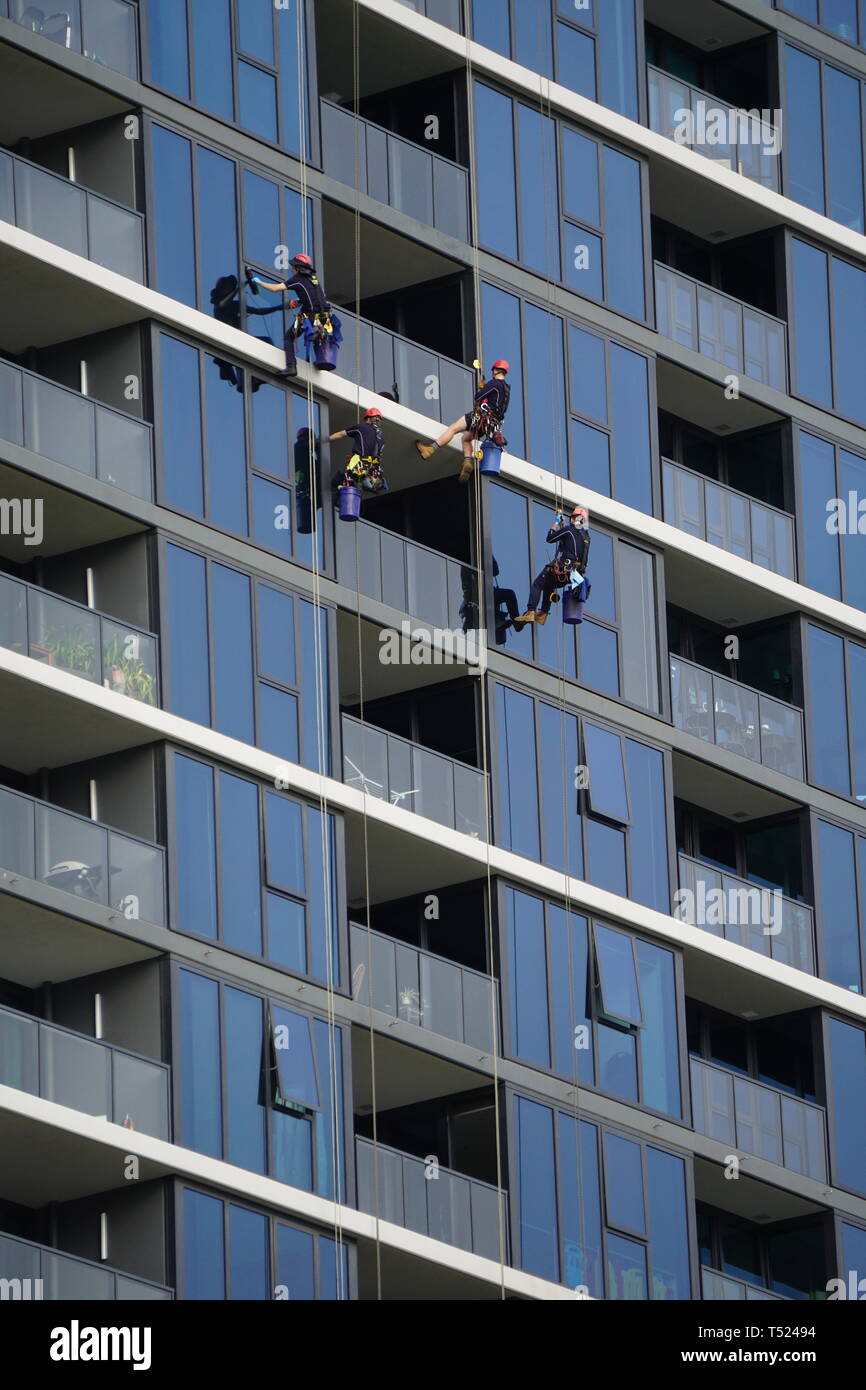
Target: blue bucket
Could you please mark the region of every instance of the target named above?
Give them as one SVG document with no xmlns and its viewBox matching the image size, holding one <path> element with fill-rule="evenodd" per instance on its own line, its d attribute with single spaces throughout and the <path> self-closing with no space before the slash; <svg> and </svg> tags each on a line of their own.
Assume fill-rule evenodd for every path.
<svg viewBox="0 0 866 1390">
<path fill-rule="evenodd" d="M 502 448 L 495 445 L 487 439 L 482 446 L 482 457 L 479 469 L 481 474 L 495 475 L 499 474 L 502 452 Z"/>
<path fill-rule="evenodd" d="M 336 368 L 339 350 L 339 345 L 333 341 L 333 334 L 320 339 L 315 339 L 313 346 L 313 365 L 317 368 L 323 370 L 332 370 Z"/>
<path fill-rule="evenodd" d="M 586 601 L 578 598 L 580 590 L 566 589 L 562 596 L 562 614 L 563 622 L 567 624 L 580 624 L 583 620 L 583 611 Z"/>
<path fill-rule="evenodd" d="M 356 521 L 360 516 L 362 499 L 360 491 L 351 485 L 344 485 L 339 488 L 339 516 L 342 521 Z"/>
</svg>

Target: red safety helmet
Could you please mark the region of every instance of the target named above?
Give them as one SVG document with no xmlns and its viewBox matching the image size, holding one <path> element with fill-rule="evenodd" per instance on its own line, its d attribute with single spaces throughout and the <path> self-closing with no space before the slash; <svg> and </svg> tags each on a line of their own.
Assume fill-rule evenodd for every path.
<svg viewBox="0 0 866 1390">
<path fill-rule="evenodd" d="M 382 411 L 375 407 L 371 407 L 365 411 L 364 419 L 382 418 Z"/>
<path fill-rule="evenodd" d="M 509 368 L 509 363 L 501 358 L 492 364 L 491 372 L 501 371 L 508 374 Z"/>
<path fill-rule="evenodd" d="M 309 427 L 303 427 L 297 431 L 296 438 L 300 439 L 301 436 L 310 433 Z"/>
<path fill-rule="evenodd" d="M 570 513 L 570 520 L 574 520 L 576 518 L 581 518 L 584 524 L 588 523 L 589 516 L 588 511 L 585 507 L 575 506 Z"/>
<path fill-rule="evenodd" d="M 313 265 L 313 260 L 306 254 L 301 252 L 293 255 L 291 265 L 300 264 L 312 269 Z"/>
</svg>

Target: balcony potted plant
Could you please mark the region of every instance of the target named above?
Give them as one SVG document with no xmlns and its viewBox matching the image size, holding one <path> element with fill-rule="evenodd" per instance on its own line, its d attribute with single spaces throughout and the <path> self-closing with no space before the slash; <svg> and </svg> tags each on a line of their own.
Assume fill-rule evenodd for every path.
<svg viewBox="0 0 866 1390">
<path fill-rule="evenodd" d="M 69 628 L 59 633 L 50 631 L 39 643 L 39 651 L 47 651 L 52 665 L 89 679 L 96 679 L 96 644 L 86 636 L 81 628 Z"/>
<path fill-rule="evenodd" d="M 148 669 L 142 658 L 125 655 L 125 642 L 117 636 L 106 646 L 104 654 L 105 685 L 109 688 L 151 705 L 155 704 L 156 683 L 154 674 Z"/>
</svg>

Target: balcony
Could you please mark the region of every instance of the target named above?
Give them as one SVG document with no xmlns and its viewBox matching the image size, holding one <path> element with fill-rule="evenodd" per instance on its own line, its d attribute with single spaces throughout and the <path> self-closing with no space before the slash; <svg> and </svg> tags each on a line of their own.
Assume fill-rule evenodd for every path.
<svg viewBox="0 0 866 1390">
<path fill-rule="evenodd" d="M 413 11 L 450 28 L 458 33 L 463 33 L 462 12 L 462 0 L 397 0 L 401 4 Z"/>
<path fill-rule="evenodd" d="M 787 391 L 787 325 L 780 320 L 716 290 L 659 262 L 655 262 L 657 329 L 660 334 L 741 374 L 782 391 Z"/>
<path fill-rule="evenodd" d="M 696 859 L 679 854 L 679 885 L 690 892 L 691 901 L 718 904 L 718 911 L 712 912 L 713 922 L 707 923 L 708 912 L 695 913 L 681 908 L 678 917 L 713 934 L 753 950 L 767 957 L 810 974 L 815 974 L 814 921 L 813 908 L 779 893 L 775 900 L 777 914 L 771 924 L 757 919 L 762 915 L 743 907 L 755 902 L 755 895 L 766 891 L 743 879 L 714 869 Z M 778 929 L 771 933 L 764 930 L 766 924 Z M 714 894 L 712 901 L 706 896 L 710 893 Z M 705 920 L 692 920 L 699 915 Z"/>
<path fill-rule="evenodd" d="M 115 909 L 130 921 L 140 919 L 163 926 L 165 922 L 165 853 L 162 848 L 4 787 L 0 792 L 0 866 L 11 873 L 55 887 L 69 895 Z"/>
<path fill-rule="evenodd" d="M 791 515 L 708 478 L 668 459 L 662 458 L 664 520 L 679 529 L 775 573 L 791 579 L 796 579 L 794 521 Z"/>
<path fill-rule="evenodd" d="M 136 6 L 124 0 L 65 0 L 66 9 L 49 13 L 25 0 L 0 0 L 0 16 L 9 18 L 26 29 L 115 71 L 136 79 L 140 76 L 136 22 Z"/>
<path fill-rule="evenodd" d="M 343 762 L 343 781 L 376 798 L 384 800 L 478 839 L 487 839 L 487 779 L 481 771 L 344 714 L 342 718 Z"/>
<path fill-rule="evenodd" d="M 354 923 L 350 923 L 350 961 L 354 981 L 353 998 L 386 1014 L 489 1053 L 493 1050 L 494 1011 L 498 1010 L 495 981 L 489 976 L 456 964 L 440 956 L 418 949 Z M 366 978 L 369 968 L 370 982 Z"/>
<path fill-rule="evenodd" d="M 431 1167 L 424 1160 L 357 1136 L 356 1147 L 358 1210 L 497 1262 L 500 1258 L 500 1226 L 504 1228 L 507 1194 L 488 1184 L 441 1167 L 428 1177 Z"/>
<path fill-rule="evenodd" d="M 158 642 L 153 635 L 126 626 L 85 606 L 48 593 L 36 586 L 0 575 L 0 645 L 150 705 L 158 705 Z"/>
<path fill-rule="evenodd" d="M 673 724 L 677 728 L 790 777 L 803 780 L 803 711 L 774 699 L 750 687 L 723 677 L 678 656 L 670 655 Z"/>
<path fill-rule="evenodd" d="M 707 1267 L 701 1267 L 702 1296 L 704 1300 L 719 1301 L 737 1300 L 760 1301 L 786 1301 L 782 1295 L 775 1294 L 763 1288 L 729 1276 Z"/>
<path fill-rule="evenodd" d="M 146 500 L 152 500 L 153 453 L 152 426 L 38 375 L 5 362 L 0 362 L 0 441 L 6 441 Z"/>
<path fill-rule="evenodd" d="M 449 421 L 459 418 L 473 398 L 476 386 L 472 370 L 457 362 L 433 352 L 370 321 L 356 316 L 341 306 L 339 311 L 344 339 L 342 351 L 348 374 L 362 387 L 375 392 L 396 381 L 401 404 L 427 417 L 431 415 Z"/>
<path fill-rule="evenodd" d="M 0 1006 L 0 1083 L 163 1140 L 169 1140 L 169 1068 L 165 1065 L 8 1008 Z"/>
<path fill-rule="evenodd" d="M 826 1138 L 826 1116 L 824 1110 L 813 1104 L 694 1057 L 690 1061 L 694 1130 L 821 1183 L 827 1181 Z"/>
<path fill-rule="evenodd" d="M 123 1273 L 92 1261 L 59 1252 L 49 1247 L 0 1233 L 0 1279 L 12 1281 L 9 1298 L 36 1299 L 55 1301 L 156 1301 L 171 1300 L 174 1295 L 171 1289 Z M 42 1280 L 41 1287 L 32 1285 L 34 1280 Z M 16 1281 L 21 1281 L 20 1293 Z"/>
<path fill-rule="evenodd" d="M 320 100 L 323 169 L 327 175 L 366 195 L 463 242 L 469 242 L 469 204 L 468 171 L 463 167 L 391 132 L 329 101 Z"/>
<path fill-rule="evenodd" d="M 144 283 L 144 220 L 141 214 L 44 169 L 18 156 L 0 150 L 0 220 L 5 221 L 132 280 Z"/>
<path fill-rule="evenodd" d="M 777 132 L 774 126 L 758 118 L 749 118 L 747 111 L 739 111 L 713 95 L 693 86 L 651 65 L 647 65 L 649 104 L 649 125 L 652 130 L 674 140 L 676 130 L 685 128 L 680 113 L 691 112 L 694 131 L 705 129 L 708 112 L 722 111 L 726 118 L 727 133 L 736 135 L 734 141 L 711 145 L 706 139 L 676 141 L 771 190 L 779 191 L 780 181 Z"/>
<path fill-rule="evenodd" d="M 477 623 L 476 570 L 429 548 L 368 522 L 358 521 L 354 527 L 336 526 L 336 569 L 338 581 L 351 589 L 440 629 L 473 632 Z M 464 589 L 464 571 L 470 592 L 469 602 L 476 605 L 471 612 L 463 612 L 467 599 Z M 473 646 L 471 638 L 467 643 L 467 651 Z"/>
</svg>

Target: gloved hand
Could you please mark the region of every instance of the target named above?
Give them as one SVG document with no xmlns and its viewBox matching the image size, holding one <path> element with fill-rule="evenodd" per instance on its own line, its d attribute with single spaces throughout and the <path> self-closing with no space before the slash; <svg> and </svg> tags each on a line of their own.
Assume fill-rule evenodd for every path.
<svg viewBox="0 0 866 1390">
<path fill-rule="evenodd" d="M 259 285 L 259 276 L 247 266 L 245 266 L 245 275 L 246 281 L 251 290 L 254 295 L 260 294 Z"/>
</svg>

